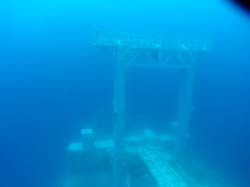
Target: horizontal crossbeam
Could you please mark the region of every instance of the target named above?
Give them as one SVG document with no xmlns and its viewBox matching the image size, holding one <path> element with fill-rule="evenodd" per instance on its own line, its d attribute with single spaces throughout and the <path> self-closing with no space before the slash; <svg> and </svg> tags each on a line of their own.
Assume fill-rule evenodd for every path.
<svg viewBox="0 0 250 187">
<path fill-rule="evenodd" d="M 174 42 L 164 43 L 161 41 L 154 41 L 139 39 L 135 38 L 131 39 L 125 39 L 127 40 L 122 39 L 108 38 L 102 37 L 98 37 L 96 41 L 96 46 L 100 47 L 111 48 L 124 48 L 132 50 L 152 50 L 171 51 L 182 51 L 186 52 L 190 51 L 197 52 L 207 51 L 208 49 L 208 44 L 205 42 L 198 41 L 188 42 L 180 41 Z"/>
</svg>

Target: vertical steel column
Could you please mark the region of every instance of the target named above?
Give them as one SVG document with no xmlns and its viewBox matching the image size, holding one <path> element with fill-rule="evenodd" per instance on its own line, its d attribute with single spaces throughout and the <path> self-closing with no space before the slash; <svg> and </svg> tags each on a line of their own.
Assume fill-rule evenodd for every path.
<svg viewBox="0 0 250 187">
<path fill-rule="evenodd" d="M 191 54 L 191 59 L 190 64 L 189 66 L 183 69 L 180 70 L 183 71 L 183 85 L 181 85 L 178 104 L 177 123 L 176 152 L 177 155 L 183 153 L 184 150 L 186 146 L 189 134 L 189 127 L 193 102 L 193 95 L 194 83 L 195 69 L 194 65 L 195 61 L 195 59 Z"/>
<path fill-rule="evenodd" d="M 113 163 L 113 167 L 114 187 L 122 187 L 123 185 L 122 174 L 121 157 L 122 151 L 123 129 L 125 125 L 126 121 L 126 67 L 127 60 L 126 56 L 126 53 L 124 49 L 120 47 L 116 47 L 116 58 L 114 74 L 114 98 L 113 102 L 114 116 L 114 148 Z"/>
</svg>

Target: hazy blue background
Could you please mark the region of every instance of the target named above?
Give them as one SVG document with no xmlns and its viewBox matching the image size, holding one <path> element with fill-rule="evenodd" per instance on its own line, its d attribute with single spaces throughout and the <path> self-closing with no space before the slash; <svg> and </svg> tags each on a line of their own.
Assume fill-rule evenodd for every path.
<svg viewBox="0 0 250 187">
<path fill-rule="evenodd" d="M 214 0 L 208 1 L 185 0 L 181 1 L 145 0 L 122 0 L 118 1 L 112 0 L 101 1 L 95 0 L 89 2 L 77 0 L 11 0 L 0 2 L 0 156 L 0 187 L 7 187 L 23 186 L 28 187 L 52 187 L 56 177 L 60 177 L 63 166 L 66 145 L 78 132 L 85 122 L 98 123 L 101 130 L 107 131 L 111 129 L 111 116 L 113 61 L 98 50 L 92 45 L 96 29 L 103 29 L 107 31 L 128 32 L 148 38 L 159 38 L 204 39 L 212 42 L 211 51 L 199 61 L 197 74 L 192 129 L 193 139 L 193 146 L 198 155 L 205 158 L 228 173 L 249 185 L 250 167 L 250 66 L 250 18 L 223 2 Z M 162 119 L 170 120 L 174 105 L 170 98 L 174 97 L 174 91 L 170 87 L 176 88 L 175 74 L 157 70 L 134 69 L 129 72 L 128 91 L 128 106 L 131 111 L 130 115 L 133 120 L 140 122 L 144 116 L 149 116 L 148 120 L 158 121 L 162 126 L 166 122 Z"/>
</svg>

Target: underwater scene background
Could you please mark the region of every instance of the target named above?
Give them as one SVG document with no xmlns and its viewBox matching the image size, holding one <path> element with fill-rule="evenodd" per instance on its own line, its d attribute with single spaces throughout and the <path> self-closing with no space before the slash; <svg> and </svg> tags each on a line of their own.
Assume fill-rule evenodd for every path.
<svg viewBox="0 0 250 187">
<path fill-rule="evenodd" d="M 0 156 L 0 187 L 24 186 L 29 187 L 56 187 L 55 181 L 63 175 L 65 162 L 65 150 L 68 144 L 82 128 L 93 127 L 104 136 L 112 133 L 112 111 L 114 68 L 114 60 L 94 46 L 95 36 L 99 30 L 111 33 L 127 33 L 137 36 L 167 41 L 175 39 L 207 40 L 211 44 L 208 52 L 200 57 L 197 63 L 194 96 L 190 134 L 189 150 L 195 157 L 200 158 L 213 168 L 222 172 L 237 183 L 237 187 L 249 187 L 250 165 L 250 33 L 250 17 L 236 9 L 227 2 L 214 0 L 210 1 L 183 0 L 178 1 L 148 0 L 93 1 L 65 0 L 12 0 L 0 2 Z M 158 69 L 136 68 L 128 71 L 127 92 L 127 130 L 131 131 L 150 127 L 157 131 L 164 131 L 173 119 L 175 108 L 175 103 L 179 80 L 177 72 Z"/>
</svg>

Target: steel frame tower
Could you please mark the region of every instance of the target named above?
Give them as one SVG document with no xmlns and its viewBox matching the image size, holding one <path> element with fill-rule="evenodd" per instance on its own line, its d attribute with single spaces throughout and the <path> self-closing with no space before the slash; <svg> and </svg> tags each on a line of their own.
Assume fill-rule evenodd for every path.
<svg viewBox="0 0 250 187">
<path fill-rule="evenodd" d="M 199 53 L 207 50 L 207 44 L 198 41 L 192 42 L 183 42 L 179 41 L 171 43 L 164 43 L 160 41 L 151 41 L 128 37 L 125 39 L 118 39 L 99 36 L 96 41 L 96 46 L 109 52 L 116 58 L 115 66 L 114 89 L 113 107 L 114 123 L 114 166 L 114 187 L 123 187 L 122 181 L 120 156 L 122 151 L 123 133 L 123 129 L 126 123 L 126 73 L 128 66 L 141 66 L 165 68 L 172 68 L 179 69 L 182 73 L 183 82 L 184 81 L 179 94 L 176 124 L 177 122 L 176 142 L 175 149 L 177 153 L 181 152 L 185 146 L 186 138 L 188 130 L 192 105 L 195 69 L 195 63 Z M 137 59 L 143 56 L 144 62 Z"/>
</svg>

